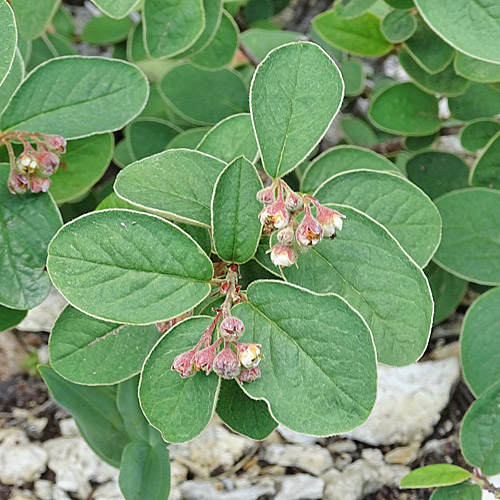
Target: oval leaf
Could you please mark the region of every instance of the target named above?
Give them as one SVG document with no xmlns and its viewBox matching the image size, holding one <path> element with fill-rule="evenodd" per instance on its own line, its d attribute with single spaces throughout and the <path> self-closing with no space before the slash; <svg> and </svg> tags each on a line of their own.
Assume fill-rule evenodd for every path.
<svg viewBox="0 0 500 500">
<path fill-rule="evenodd" d="M 498 265 L 500 257 L 500 219 L 498 215 L 500 211 L 500 191 L 491 190 L 484 188 L 470 188 L 452 192 L 438 198 L 435 202 L 441 214 L 443 225 L 441 244 L 435 256 L 436 262 L 446 270 L 459 277 L 479 284 L 494 285 L 500 284 L 500 269 Z"/>
<path fill-rule="evenodd" d="M 403 478 L 400 484 L 401 488 L 429 488 L 439 486 L 444 486 L 457 484 L 465 481 L 473 475 L 470 472 L 456 465 L 444 464 L 437 464 L 418 468 Z"/>
<path fill-rule="evenodd" d="M 69 56 L 51 60 L 39 66 L 32 72 L 18 89 L 1 117 L 0 125 L 3 130 L 19 129 L 28 131 L 62 135 L 67 139 L 76 138 L 120 129 L 141 112 L 147 100 L 148 94 L 148 83 L 140 70 L 127 62 L 94 57 Z M 25 106 L 28 99 L 31 106 Z"/>
<path fill-rule="evenodd" d="M 333 202 L 345 204 L 354 207 L 372 217 L 389 230 L 405 250 L 421 268 L 426 266 L 439 245 L 441 234 L 441 220 L 438 210 L 425 193 L 399 175 L 390 173 L 365 170 L 360 170 L 339 174 L 326 182 L 313 194 L 322 202 Z"/>
<path fill-rule="evenodd" d="M 115 191 L 123 199 L 133 204 L 172 219 L 209 227 L 211 223 L 211 200 L 215 183 L 223 169 L 227 166 L 225 162 L 200 152 L 182 149 L 167 151 L 132 164 L 118 174 L 115 184 Z"/>
<path fill-rule="evenodd" d="M 35 4 L 21 0 L 9 0 L 15 14 L 19 32 L 23 39 L 27 40 L 31 40 L 40 36 L 45 30 L 60 4 L 62 0 L 38 0 Z M 4 33 L 2 29 L 2 34 Z"/>
<path fill-rule="evenodd" d="M 473 484 L 468 481 L 459 484 L 440 488 L 435 491 L 431 496 L 431 500 L 482 500 L 482 488 L 477 484 Z"/>
<path fill-rule="evenodd" d="M 393 43 L 400 43 L 411 37 L 415 32 L 417 28 L 417 22 L 415 16 L 403 10 L 394 10 L 387 14 L 382 21 L 381 30 L 386 39 Z"/>
<path fill-rule="evenodd" d="M 317 45 L 304 42 L 296 42 L 280 47 L 270 52 L 254 74 L 250 92 L 251 113 L 263 165 L 267 173 L 273 178 L 281 177 L 294 168 L 307 157 L 322 138 L 339 109 L 343 98 L 343 82 L 339 70 L 327 54 Z"/>
<path fill-rule="evenodd" d="M 23 310 L 17 310 L 8 308 L 0 305 L 0 333 L 19 324 L 27 315 L 27 311 Z"/>
<path fill-rule="evenodd" d="M 264 357 L 260 364 L 262 377 L 242 387 L 252 398 L 267 400 L 274 419 L 287 427 L 298 432 L 321 436 L 348 431 L 365 421 L 373 407 L 376 391 L 376 364 L 374 348 L 369 328 L 357 312 L 338 295 L 317 295 L 307 290 L 277 281 L 256 281 L 248 287 L 248 302 L 236 306 L 233 311 L 245 324 L 245 341 L 261 343 Z M 301 411 L 307 406 L 308 412 Z"/>
<path fill-rule="evenodd" d="M 256 251 L 260 239 L 262 227 L 259 218 L 259 214 L 262 209 L 262 205 L 256 198 L 256 194 L 262 187 L 262 183 L 254 166 L 245 157 L 239 157 L 227 166 L 220 175 L 216 183 L 212 200 L 212 231 L 215 249 L 216 253 L 226 262 L 242 264 L 252 258 Z"/>
<path fill-rule="evenodd" d="M 373 333 L 379 361 L 394 366 L 402 366 L 416 361 L 423 354 L 428 341 L 433 312 L 433 305 L 429 285 L 422 270 L 413 262 L 390 233 L 373 219 L 350 207 L 342 205 L 329 205 L 347 216 L 342 230 L 334 241 L 324 240 L 299 257 L 299 268 L 283 268 L 283 274 L 287 280 L 320 293 L 334 292 L 340 294 L 354 306 L 366 320 Z"/>
<path fill-rule="evenodd" d="M 475 186 L 481 186 L 498 189 L 500 188 L 500 131 L 488 142 L 485 149 L 475 162 L 470 173 L 470 185 Z"/>
<path fill-rule="evenodd" d="M 72 382 L 87 385 L 108 385 L 123 381 L 139 372 L 146 357 L 161 335 L 155 325 L 145 326 L 123 325 L 102 321 L 84 314 L 68 305 L 61 314 L 54 325 L 49 341 L 49 348 L 51 365 L 58 374 Z"/>
<path fill-rule="evenodd" d="M 219 377 L 212 373 L 208 377 L 203 373 L 184 379 L 176 372 L 171 369 L 174 358 L 181 353 L 191 349 L 196 345 L 205 329 L 211 324 L 212 318 L 199 316 L 190 318 L 178 324 L 164 336 L 151 353 L 145 363 L 140 382 L 139 393 L 141 407 L 149 422 L 162 433 L 162 437 L 167 441 L 177 443 L 191 440 L 203 431 L 212 418 L 219 388 Z"/>
<path fill-rule="evenodd" d="M 16 24 L 14 18 L 14 14 L 8 2 L 0 2 L 0 31 L 2 34 L 2 44 L 0 50 L 0 86 L 4 82 L 12 66 L 16 52 L 17 40 L 17 33 Z"/>
<path fill-rule="evenodd" d="M 500 64 L 495 64 L 472 58 L 460 52 L 457 52 L 454 63 L 456 73 L 470 80 L 482 83 L 494 83 L 500 81 Z"/>
<path fill-rule="evenodd" d="M 134 324 L 149 324 L 173 318 L 192 308 L 206 297 L 210 290 L 208 283 L 212 277 L 212 266 L 210 260 L 193 239 L 174 225 L 156 216 L 128 210 L 102 210 L 80 217 L 67 224 L 59 231 L 50 244 L 47 266 L 53 283 L 72 305 L 95 317 L 105 320 Z"/>
<path fill-rule="evenodd" d="M 460 133 L 460 141 L 463 148 L 471 152 L 475 152 L 479 149 L 485 147 L 492 137 L 500 131 L 500 124 L 492 119 L 478 119 L 467 123 Z"/>
<path fill-rule="evenodd" d="M 449 108 L 452 116 L 458 120 L 466 121 L 478 118 L 485 118 L 492 117 L 500 113 L 500 88 L 493 85 L 472 82 L 463 94 L 449 99 Z"/>
</svg>

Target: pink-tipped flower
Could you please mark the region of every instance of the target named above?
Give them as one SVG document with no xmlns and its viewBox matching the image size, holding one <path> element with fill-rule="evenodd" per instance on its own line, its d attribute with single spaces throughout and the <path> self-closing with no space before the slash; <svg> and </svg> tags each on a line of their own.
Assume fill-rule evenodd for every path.
<svg viewBox="0 0 500 500">
<path fill-rule="evenodd" d="M 290 214 L 286 208 L 283 198 L 282 186 L 280 184 L 278 199 L 270 205 L 266 207 L 260 212 L 259 217 L 262 224 L 267 228 L 271 230 L 277 229 L 281 229 L 287 226 L 290 218 Z"/>
<path fill-rule="evenodd" d="M 38 162 L 35 156 L 32 152 L 25 151 L 19 155 L 16 161 L 16 166 L 18 170 L 21 174 L 26 175 L 30 174 L 34 172 L 38 166 Z"/>
<path fill-rule="evenodd" d="M 221 322 L 220 327 L 221 337 L 226 340 L 233 342 L 237 341 L 240 338 L 244 331 L 245 327 L 242 321 L 238 318 L 231 316 L 227 317 Z"/>
<path fill-rule="evenodd" d="M 257 192 L 257 193 L 256 197 L 259 202 L 265 205 L 269 205 L 273 203 L 275 200 L 275 186 L 274 184 L 271 186 L 263 189 Z"/>
<path fill-rule="evenodd" d="M 39 166 L 38 170 L 39 170 L 40 174 L 47 177 L 55 173 L 59 165 L 60 160 L 58 156 L 54 153 L 48 151 L 44 151 L 39 153 L 37 158 Z"/>
<path fill-rule="evenodd" d="M 243 383 L 244 382 L 248 382 L 246 383 L 252 382 L 261 376 L 260 366 L 259 368 L 258 366 L 250 369 L 243 369 L 238 377 L 238 380 Z"/>
<path fill-rule="evenodd" d="M 216 374 L 225 379 L 232 379 L 236 378 L 239 374 L 241 369 L 240 364 L 236 355 L 226 342 L 224 349 L 220 351 L 215 358 L 213 365 L 213 370 Z"/>
<path fill-rule="evenodd" d="M 296 232 L 296 239 L 299 244 L 305 246 L 314 246 L 321 241 L 323 234 L 323 229 L 320 223 L 312 216 L 310 208 L 307 204 L 305 207 L 305 215 L 302 221 L 299 225 Z"/>
<path fill-rule="evenodd" d="M 290 247 L 285 245 L 277 244 L 272 247 L 270 251 L 270 256 L 272 261 L 275 266 L 288 267 L 296 263 L 298 258 L 297 253 Z"/>
<path fill-rule="evenodd" d="M 247 344 L 238 344 L 238 357 L 240 362 L 244 368 L 249 369 L 254 368 L 258 366 L 263 356 L 261 352 L 261 345 L 254 343 Z"/>
<path fill-rule="evenodd" d="M 196 353 L 193 359 L 194 369 L 197 371 L 201 370 L 206 372 L 207 376 L 211 372 L 213 365 L 216 351 L 218 347 L 222 341 L 222 339 L 218 339 L 220 340 Z"/>
<path fill-rule="evenodd" d="M 198 348 L 198 346 L 188 351 L 184 352 L 179 355 L 175 357 L 171 369 L 178 372 L 182 378 L 187 378 L 196 373 L 193 360 L 194 357 Z"/>
<path fill-rule="evenodd" d="M 290 190 L 287 190 L 287 196 L 285 201 L 285 205 L 287 209 L 291 212 L 296 212 L 300 210 L 304 207 L 304 202 L 302 197 L 298 194 Z"/>
<path fill-rule="evenodd" d="M 9 191 L 13 194 L 24 194 L 28 190 L 29 184 L 29 177 L 25 175 L 20 174 L 17 170 L 12 169 L 9 176 L 8 181 L 8 185 Z"/>
<path fill-rule="evenodd" d="M 56 135 L 48 135 L 50 136 L 46 136 L 46 144 L 49 149 L 58 153 L 63 154 L 66 152 L 66 141 L 62 136 Z"/>
<path fill-rule="evenodd" d="M 318 222 L 322 225 L 323 229 L 323 233 L 325 237 L 334 238 L 337 230 L 341 230 L 343 226 L 343 220 L 346 216 L 336 211 L 323 206 L 319 204 L 317 206 L 317 218 Z"/>
<path fill-rule="evenodd" d="M 294 230 L 290 227 L 286 227 L 278 232 L 277 236 L 278 240 L 279 243 L 286 246 L 291 246 L 293 243 L 295 239 L 295 234 Z"/>
<path fill-rule="evenodd" d="M 31 189 L 32 193 L 47 192 L 49 189 L 52 180 L 46 177 L 31 176 Z"/>
</svg>

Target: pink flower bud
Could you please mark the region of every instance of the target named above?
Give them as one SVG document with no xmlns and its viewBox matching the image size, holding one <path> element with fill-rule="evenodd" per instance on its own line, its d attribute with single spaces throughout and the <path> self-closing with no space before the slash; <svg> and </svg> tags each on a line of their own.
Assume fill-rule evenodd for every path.
<svg viewBox="0 0 500 500">
<path fill-rule="evenodd" d="M 34 172 L 38 166 L 37 160 L 33 153 L 24 151 L 17 159 L 16 164 L 17 168 L 20 173 L 25 175 L 30 174 Z"/>
<path fill-rule="evenodd" d="M 312 215 L 309 206 L 306 205 L 305 210 L 305 215 L 302 221 L 299 225 L 296 232 L 296 239 L 299 244 L 305 246 L 313 246 L 317 244 L 322 238 L 323 233 L 323 229 L 321 225 Z"/>
<path fill-rule="evenodd" d="M 220 339 L 212 345 L 207 347 L 196 353 L 193 359 L 194 367 L 196 371 L 200 370 L 205 371 L 207 375 L 211 372 L 213 365 L 216 351 L 218 347 L 222 341 L 222 339 Z"/>
<path fill-rule="evenodd" d="M 60 161 L 59 157 L 54 153 L 46 151 L 42 151 L 44 152 L 39 153 L 37 158 L 39 166 L 39 170 L 42 175 L 47 177 L 51 175 L 56 171 Z"/>
<path fill-rule="evenodd" d="M 213 365 L 213 370 L 216 374 L 225 379 L 232 379 L 236 378 L 239 374 L 241 369 L 240 364 L 234 352 L 227 343 L 224 348 L 215 358 Z"/>
<path fill-rule="evenodd" d="M 322 225 L 323 229 L 323 233 L 325 237 L 334 237 L 336 233 L 336 230 L 341 230 L 343 226 L 343 222 L 342 220 L 346 216 L 334 210 L 333 210 L 318 204 L 317 207 L 317 218 L 318 222 Z"/>
<path fill-rule="evenodd" d="M 184 352 L 179 355 L 175 357 L 171 369 L 176 371 L 180 374 L 182 378 L 187 378 L 196 373 L 194 367 L 193 359 L 195 354 L 197 350 L 197 346 L 191 350 Z"/>
<path fill-rule="evenodd" d="M 277 236 L 278 240 L 279 243 L 286 246 L 291 246 L 293 243 L 295 239 L 295 234 L 294 230 L 290 227 L 286 227 L 278 232 Z"/>
<path fill-rule="evenodd" d="M 278 199 L 273 203 L 262 210 L 259 215 L 261 223 L 267 228 L 272 230 L 277 229 L 281 229 L 287 226 L 290 218 L 289 213 L 285 206 L 283 198 L 282 188 L 280 184 Z"/>
<path fill-rule="evenodd" d="M 261 344 L 250 343 L 248 344 L 238 344 L 238 357 L 241 364 L 247 369 L 254 368 L 258 366 L 263 356 L 261 353 Z"/>
<path fill-rule="evenodd" d="M 240 374 L 238 378 L 239 381 L 243 383 L 243 382 L 247 382 L 247 383 L 251 382 L 255 380 L 261 376 L 261 372 L 259 367 L 258 366 L 250 369 L 243 369 Z"/>
<path fill-rule="evenodd" d="M 29 177 L 21 174 L 16 170 L 12 169 L 9 176 L 8 181 L 8 185 L 9 191 L 13 194 L 23 194 L 27 191 L 29 184 Z"/>
<path fill-rule="evenodd" d="M 32 193 L 47 192 L 49 188 L 52 180 L 46 177 L 31 176 L 31 189 Z"/>
<path fill-rule="evenodd" d="M 263 204 L 268 205 L 274 202 L 275 200 L 275 186 L 273 185 L 271 186 L 263 189 L 257 192 L 257 193 L 256 197 L 259 202 Z"/>
<path fill-rule="evenodd" d="M 240 338 L 244 331 L 245 327 L 242 321 L 238 318 L 231 316 L 224 319 L 221 323 L 219 328 L 223 339 L 234 342 Z"/>
<path fill-rule="evenodd" d="M 292 212 L 295 212 L 302 209 L 304 206 L 304 202 L 302 197 L 296 193 L 290 190 L 287 196 L 285 201 L 285 205 L 288 210 Z"/>
<path fill-rule="evenodd" d="M 270 256 L 272 261 L 275 266 L 288 267 L 296 263 L 297 261 L 297 254 L 291 247 L 279 244 L 275 244 L 270 251 Z"/>
<path fill-rule="evenodd" d="M 50 136 L 46 136 L 46 141 L 47 147 L 53 151 L 63 154 L 66 152 L 66 141 L 62 136 L 56 135 L 48 135 Z"/>
</svg>

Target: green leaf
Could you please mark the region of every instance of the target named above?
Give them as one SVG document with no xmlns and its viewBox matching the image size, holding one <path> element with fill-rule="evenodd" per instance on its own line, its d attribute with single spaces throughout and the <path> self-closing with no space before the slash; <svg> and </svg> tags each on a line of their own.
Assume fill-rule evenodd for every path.
<svg viewBox="0 0 500 500">
<path fill-rule="evenodd" d="M 121 208 L 133 210 L 140 210 L 133 205 L 125 201 L 120 198 L 113 192 L 104 199 L 94 210 L 101 210 L 113 208 Z"/>
<path fill-rule="evenodd" d="M 164 120 L 156 118 L 139 118 L 128 124 L 125 130 L 126 142 L 130 156 L 133 162 L 159 153 L 165 150 L 170 142 L 181 130 L 174 125 Z"/>
<path fill-rule="evenodd" d="M 0 164 L 0 246 L 2 250 L 0 264 L 3 278 L 0 282 L 0 304 L 15 309 L 30 309 L 40 304 L 47 296 L 51 287 L 50 281 L 44 269 L 47 256 L 47 247 L 51 239 L 62 224 L 62 219 L 56 206 L 50 195 L 41 193 L 35 194 L 14 195 L 10 193 L 7 187 L 7 182 L 10 170 L 8 165 Z"/>
<path fill-rule="evenodd" d="M 392 43 L 401 43 L 405 41 L 413 35 L 417 28 L 417 22 L 415 16 L 404 10 L 395 10 L 390 12 L 383 18 L 381 26 L 381 31 L 385 38 Z"/>
<path fill-rule="evenodd" d="M 426 136 L 411 136 L 405 138 L 405 144 L 406 148 L 410 151 L 418 151 L 430 148 L 435 142 L 438 137 L 437 133 Z"/>
<path fill-rule="evenodd" d="M 99 45 L 114 44 L 126 40 L 129 32 L 134 23 L 130 17 L 125 17 L 118 20 L 106 16 L 92 17 L 84 27 L 81 37 L 82 41 L 91 44 Z"/>
<path fill-rule="evenodd" d="M 372 57 L 381 56 L 389 52 L 392 48 L 392 44 L 385 39 L 380 28 L 380 19 L 372 13 L 366 13 L 353 19 L 347 19 L 341 18 L 335 10 L 329 10 L 315 17 L 311 23 L 316 32 L 328 43 L 340 49 L 356 55 Z"/>
<path fill-rule="evenodd" d="M 70 56 L 51 60 L 35 69 L 20 86 L 1 117 L 0 126 L 3 130 L 21 129 L 27 131 L 59 134 L 68 139 L 72 139 L 119 129 L 134 118 L 143 108 L 148 96 L 148 84 L 142 72 L 132 65 L 123 61 L 92 57 Z M 26 101 L 30 101 L 30 107 L 26 106 Z"/>
<path fill-rule="evenodd" d="M 204 125 L 211 125 L 235 113 L 248 112 L 248 92 L 244 82 L 239 74 L 229 69 L 224 69 L 213 71 L 200 68 L 186 63 L 174 66 L 167 72 L 160 83 L 160 94 L 175 111 L 184 118 L 195 124 Z M 187 93 L 186 89 L 191 89 Z"/>
<path fill-rule="evenodd" d="M 196 65 L 206 68 L 213 69 L 219 69 L 231 63 L 238 46 L 239 38 L 239 30 L 237 25 L 233 18 L 225 11 L 224 12 L 215 36 L 205 48 L 196 54 L 190 57 L 191 62 Z"/>
<path fill-rule="evenodd" d="M 343 0 L 335 5 L 335 10 L 339 17 L 347 19 L 358 17 L 372 7 L 376 0 Z"/>
<path fill-rule="evenodd" d="M 58 404 L 70 412 L 75 420 L 82 435 L 96 454 L 112 466 L 119 467 L 122 453 L 125 446 L 130 439 L 126 432 L 122 418 L 116 407 L 115 395 L 115 389 L 111 387 L 91 387 L 74 384 L 62 378 L 51 368 L 47 366 L 39 366 L 39 371 L 51 394 Z"/>
<path fill-rule="evenodd" d="M 50 338 L 49 345 L 50 358 L 52 366 L 59 375 L 72 382 L 85 385 L 108 385 L 123 381 L 139 372 L 146 357 L 161 335 L 155 325 L 144 326 L 124 325 L 102 321 L 84 314 L 68 305 L 61 314 L 54 325 Z"/>
<path fill-rule="evenodd" d="M 347 142 L 351 144 L 356 144 L 362 146 L 368 146 L 376 144 L 380 141 L 372 128 L 372 127 L 363 120 L 355 117 L 343 117 L 340 122 L 340 128 Z"/>
<path fill-rule="evenodd" d="M 498 361 L 498 329 L 500 325 L 500 288 L 494 288 L 479 297 L 467 311 L 464 319 L 463 328 L 460 338 L 461 346 L 461 358 L 464 376 L 470 388 L 476 396 L 480 395 L 493 383 L 500 381 L 500 367 Z"/>
<path fill-rule="evenodd" d="M 0 2 L 0 31 L 2 34 L 2 44 L 0 48 L 0 85 L 2 85 L 12 67 L 16 53 L 17 39 L 17 30 L 13 12 L 8 2 Z"/>
<path fill-rule="evenodd" d="M 128 15 L 134 8 L 138 4 L 140 0 L 92 0 L 93 3 L 105 14 L 115 19 L 120 19 Z"/>
<path fill-rule="evenodd" d="M 342 145 L 328 149 L 316 158 L 305 170 L 301 185 L 301 191 L 311 193 L 315 191 L 322 184 L 331 177 L 342 172 L 360 169 L 364 169 L 399 172 L 399 170 L 391 161 L 380 155 L 370 150 L 355 146 L 348 146 Z"/>
<path fill-rule="evenodd" d="M 262 209 L 262 205 L 256 198 L 256 194 L 262 187 L 262 183 L 254 166 L 244 157 L 238 157 L 222 171 L 215 185 L 211 206 L 212 216 L 212 228 L 215 250 L 221 259 L 227 262 L 241 264 L 251 259 L 255 253 L 260 239 L 262 227 L 259 218 L 259 214 Z"/>
<path fill-rule="evenodd" d="M 471 170 L 469 182 L 471 186 L 483 186 L 498 189 L 500 188 L 500 132 L 497 132 L 488 142 L 483 152 L 477 158 Z"/>
<path fill-rule="evenodd" d="M 97 318 L 121 323 L 146 324 L 167 320 L 186 312 L 204 299 L 211 289 L 208 283 L 212 277 L 212 264 L 196 242 L 184 232 L 171 223 L 153 215 L 127 210 L 103 210 L 80 217 L 65 225 L 54 238 L 50 245 L 47 265 L 52 282 L 72 305 Z"/>
<path fill-rule="evenodd" d="M 25 71 L 24 67 L 24 63 L 19 51 L 17 51 L 10 70 L 0 86 L 0 114 L 2 113 L 16 89 L 23 79 Z"/>
<path fill-rule="evenodd" d="M 213 157 L 200 152 L 182 149 L 176 149 L 163 152 L 130 165 L 118 174 L 115 184 L 115 191 L 120 197 L 129 202 L 165 217 L 184 222 L 196 224 L 206 227 L 210 227 L 211 221 L 211 202 L 214 185 L 222 170 L 226 167 L 226 163 Z"/>
<path fill-rule="evenodd" d="M 56 33 L 57 34 L 44 34 L 31 42 L 31 48 L 29 60 L 26 67 L 27 71 L 31 71 L 43 63 L 57 57 L 75 55 L 76 52 L 68 39 Z"/>
<path fill-rule="evenodd" d="M 342 63 L 340 67 L 345 85 L 345 96 L 356 96 L 362 93 L 365 87 L 365 71 L 362 62 L 358 59 L 352 58 Z"/>
<path fill-rule="evenodd" d="M 427 345 L 433 312 L 433 305 L 429 285 L 422 270 L 412 261 L 392 235 L 381 225 L 365 214 L 347 206 L 328 204 L 333 208 L 347 215 L 343 229 L 334 241 L 324 240 L 299 257 L 299 267 L 282 269 L 286 280 L 320 293 L 332 292 L 341 294 L 366 320 L 373 333 L 379 362 L 395 366 L 403 366 L 416 361 L 423 353 Z"/>
<path fill-rule="evenodd" d="M 460 304 L 466 292 L 468 283 L 465 281 L 445 271 L 433 262 L 432 262 L 424 269 L 429 282 L 431 289 L 435 305 L 434 320 L 434 324 L 440 323 L 449 317 L 457 308 Z"/>
<path fill-rule="evenodd" d="M 464 93 L 469 84 L 469 81 L 457 75 L 454 70 L 453 65 L 450 63 L 444 70 L 434 74 L 429 73 L 419 65 L 406 49 L 401 49 L 398 54 L 400 64 L 412 79 L 416 85 L 423 90 L 432 94 L 440 94 L 444 96 L 456 96 Z"/>
<path fill-rule="evenodd" d="M 130 164 L 134 162 L 126 139 L 123 139 L 115 145 L 113 158 L 113 162 L 120 168 L 124 168 Z"/>
<path fill-rule="evenodd" d="M 495 64 L 472 58 L 460 52 L 457 52 L 454 62 L 454 66 L 456 73 L 470 80 L 482 83 L 494 83 L 500 81 L 500 64 Z"/>
<path fill-rule="evenodd" d="M 487 118 L 492 117 L 500 113 L 500 88 L 487 84 L 483 84 L 472 82 L 463 94 L 459 96 L 448 99 L 450 111 L 453 117 L 459 120 L 467 121 L 479 118 Z"/>
<path fill-rule="evenodd" d="M 500 257 L 500 220 L 497 215 L 500 211 L 500 191 L 483 188 L 470 188 L 451 192 L 440 197 L 435 202 L 441 214 L 443 225 L 442 239 L 441 244 L 435 256 L 436 262 L 446 270 L 459 277 L 479 284 L 494 285 L 500 284 L 500 269 L 497 265 Z"/>
<path fill-rule="evenodd" d="M 257 28 L 252 28 L 245 31 L 241 34 L 241 43 L 260 61 L 264 59 L 270 51 L 282 45 L 299 41 L 305 37 L 300 33 L 278 30 L 272 30 Z"/>
<path fill-rule="evenodd" d="M 340 107 L 343 96 L 343 84 L 339 70 L 327 54 L 319 46 L 307 42 L 298 42 L 283 46 L 271 51 L 255 72 L 250 91 L 251 110 L 252 118 L 264 168 L 272 178 L 281 177 L 293 169 L 307 157 L 325 134 Z"/>
<path fill-rule="evenodd" d="M 147 0 L 144 5 L 143 17 L 144 27 L 144 38 L 147 52 L 154 58 L 171 57 L 181 53 L 193 45 L 203 32 L 205 27 L 205 15 L 203 7 L 203 0 L 184 0 L 180 2 L 176 0 Z"/>
<path fill-rule="evenodd" d="M 119 485 L 124 497 L 128 500 L 167 500 L 170 492 L 170 463 L 169 454 L 166 443 L 161 442 L 154 446 L 145 441 L 132 441 L 124 449 L 120 466 Z"/>
<path fill-rule="evenodd" d="M 429 488 L 439 486 L 445 486 L 452 485 L 464 482 L 472 476 L 470 472 L 456 465 L 444 464 L 438 464 L 434 465 L 428 465 L 414 470 L 404 477 L 401 481 L 400 488 Z"/>
<path fill-rule="evenodd" d="M 207 132 L 199 143 L 196 149 L 220 159 L 226 162 L 230 162 L 239 156 L 244 156 L 254 162 L 258 154 L 258 148 L 251 120 L 250 114 L 245 113 L 243 114 L 236 114 L 224 119 Z"/>
<path fill-rule="evenodd" d="M 417 29 L 411 38 L 406 41 L 406 47 L 415 60 L 423 69 L 432 74 L 440 72 L 446 68 L 452 61 L 454 54 L 453 48 L 436 35 L 420 17 L 417 23 Z"/>
<path fill-rule="evenodd" d="M 21 310 L 11 309 L 0 305 L 0 333 L 19 324 L 27 315 L 27 311 Z"/>
<path fill-rule="evenodd" d="M 476 467 L 480 468 L 483 474 L 487 476 L 495 475 L 500 472 L 500 448 L 498 438 L 500 430 L 500 384 L 497 380 L 493 386 L 489 387 L 469 408 L 463 419 L 460 435 L 460 443 L 463 455 L 467 462 Z"/>
<path fill-rule="evenodd" d="M 478 119 L 467 123 L 460 133 L 460 141 L 463 148 L 471 152 L 475 152 L 479 149 L 485 147 L 492 137 L 500 131 L 500 124 L 493 119 Z"/>
<path fill-rule="evenodd" d="M 340 174 L 333 177 L 321 185 L 314 195 L 322 202 L 335 202 L 351 206 L 367 214 L 385 227 L 398 241 L 405 250 L 415 261 L 421 267 L 426 267 L 439 245 L 441 234 L 441 220 L 438 210 L 424 192 L 401 176 L 388 172 L 381 172 L 366 170 L 359 170 Z"/>
<path fill-rule="evenodd" d="M 368 111 L 368 117 L 375 126 L 386 132 L 411 136 L 419 136 L 432 134 L 441 128 L 442 123 L 438 115 L 438 101 L 434 95 L 429 95 L 410 82 L 395 84 L 385 88 L 376 95 Z"/>
<path fill-rule="evenodd" d="M 38 0 L 34 3 L 23 0 L 9 0 L 14 11 L 20 36 L 26 40 L 31 40 L 41 35 L 45 30 L 60 4 L 62 0 Z M 2 28 L 2 34 L 4 33 Z"/>
<path fill-rule="evenodd" d="M 211 324 L 212 318 L 204 316 L 196 316 L 188 319 L 178 324 L 164 336 L 151 353 L 144 365 L 140 383 L 139 394 L 142 409 L 151 425 L 158 429 L 166 441 L 177 443 L 191 440 L 203 431 L 210 421 L 213 415 L 219 389 L 219 377 L 214 374 L 207 376 L 202 372 L 186 379 L 182 378 L 177 372 L 171 369 L 174 358 L 181 353 L 191 349 L 196 345 L 205 329 Z"/>
<path fill-rule="evenodd" d="M 233 313 L 245 323 L 245 342 L 256 342 L 262 345 L 263 359 L 260 364 L 262 377 L 242 387 L 251 398 L 266 400 L 274 419 L 294 431 L 320 436 L 324 436 L 347 431 L 361 424 L 368 416 L 373 406 L 376 392 L 376 365 L 374 348 L 369 328 L 359 314 L 346 302 L 336 294 L 318 295 L 307 290 L 277 281 L 257 281 L 248 286 L 248 302 L 240 304 L 233 308 Z M 308 412 L 302 411 L 307 406 Z"/>
<path fill-rule="evenodd" d="M 52 19 L 52 25 L 57 33 L 71 40 L 75 31 L 75 24 L 71 13 L 67 7 L 61 5 L 57 11 Z"/>
<path fill-rule="evenodd" d="M 431 496 L 431 500 L 482 500 L 482 488 L 477 484 L 473 484 L 467 481 L 456 485 L 448 486 L 437 489 Z"/>
<path fill-rule="evenodd" d="M 197 147 L 210 129 L 205 127 L 200 127 L 186 130 L 175 136 L 168 144 L 167 149 L 197 149 Z M 255 150 L 257 147 L 255 144 Z"/>
<path fill-rule="evenodd" d="M 469 168 L 465 162 L 459 157 L 450 153 L 444 152 L 426 151 L 414 155 L 406 162 L 406 171 L 409 179 L 418 186 L 432 199 L 434 199 L 450 191 L 467 187 L 469 174 Z"/>
<path fill-rule="evenodd" d="M 231 380 L 221 380 L 220 392 L 218 398 L 216 412 L 226 425 L 236 432 L 244 435 L 256 440 L 262 440 L 269 436 L 277 427 L 277 423 L 271 416 L 267 405 L 264 401 L 254 400 L 250 398 L 246 395 L 235 381 Z"/>
<path fill-rule="evenodd" d="M 114 143 L 113 134 L 109 134 L 96 135 L 91 137 L 68 141 L 67 147 L 67 151 L 62 157 L 62 164 L 52 178 L 52 182 L 50 188 L 50 192 L 58 204 L 63 203 L 80 198 L 83 195 L 95 184 L 99 181 L 106 171 L 113 157 Z"/>
<path fill-rule="evenodd" d="M 385 0 L 385 3 L 396 9 L 400 9 L 405 10 L 410 9 L 415 7 L 414 0 Z"/>
<path fill-rule="evenodd" d="M 500 12 L 499 5 L 495 2 L 480 2 L 465 0 L 443 0 L 439 2 L 432 0 L 414 0 L 422 16 L 435 32 L 454 48 L 470 56 L 490 62 L 500 62 L 500 40 L 497 36 L 500 22 Z"/>
</svg>

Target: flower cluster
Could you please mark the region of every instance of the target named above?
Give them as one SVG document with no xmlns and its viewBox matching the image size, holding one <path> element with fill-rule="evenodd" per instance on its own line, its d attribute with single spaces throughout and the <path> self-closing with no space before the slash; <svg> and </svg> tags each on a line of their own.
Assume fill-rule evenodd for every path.
<svg viewBox="0 0 500 500">
<path fill-rule="evenodd" d="M 28 191 L 34 193 L 47 192 L 51 183 L 50 176 L 56 172 L 60 164 L 60 156 L 66 152 L 66 141 L 62 136 L 18 131 L 4 133 L 0 138 L 0 145 L 5 144 L 9 155 L 11 169 L 8 181 L 8 188 L 12 194 L 22 194 Z M 11 141 L 23 143 L 24 151 L 16 158 Z M 36 146 L 36 150 L 32 147 L 33 142 Z"/>
<path fill-rule="evenodd" d="M 245 328 L 242 320 L 231 315 L 231 306 L 243 300 L 240 291 L 241 287 L 237 286 L 238 268 L 232 264 L 225 279 L 221 281 L 218 293 L 224 294 L 226 297 L 221 309 L 214 309 L 216 316 L 210 325 L 203 333 L 198 343 L 191 349 L 176 356 L 171 369 L 177 371 L 184 379 L 194 375 L 199 371 L 204 371 L 207 375 L 213 372 L 225 379 L 236 379 L 242 382 L 251 382 L 260 377 L 261 373 L 259 366 L 260 361 L 263 357 L 260 344 L 252 343 L 240 343 L 239 339 L 243 335 Z M 218 334 L 217 339 L 212 342 L 212 337 L 215 330 Z"/>
<path fill-rule="evenodd" d="M 272 185 L 257 192 L 257 199 L 265 205 L 259 216 L 263 229 L 264 234 L 269 235 L 278 230 L 277 237 L 278 242 L 269 250 L 272 262 L 277 266 L 290 266 L 297 263 L 298 254 L 304 252 L 321 241 L 325 237 L 332 239 L 336 237 L 336 232 L 342 229 L 344 215 L 320 204 L 317 199 L 309 195 L 301 195 L 292 191 L 283 180 L 279 179 L 274 181 Z M 299 222 L 298 218 L 303 212 L 303 219 Z M 312 214 L 315 209 L 315 216 Z"/>
</svg>

